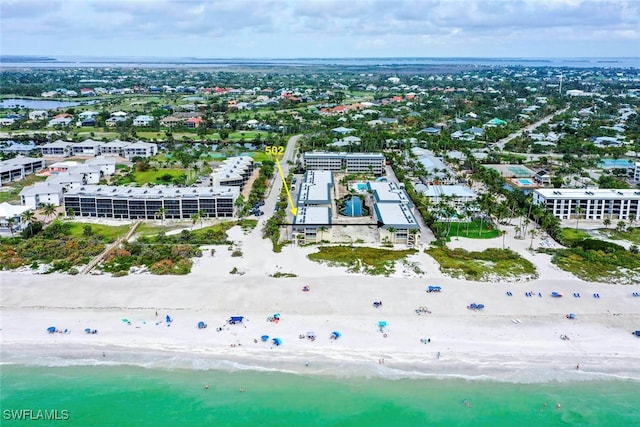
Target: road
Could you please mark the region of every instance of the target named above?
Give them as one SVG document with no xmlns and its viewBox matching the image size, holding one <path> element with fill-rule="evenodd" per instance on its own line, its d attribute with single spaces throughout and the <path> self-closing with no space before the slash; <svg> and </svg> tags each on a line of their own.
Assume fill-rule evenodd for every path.
<svg viewBox="0 0 640 427">
<path fill-rule="evenodd" d="M 556 115 L 562 114 L 568 110 L 569 106 L 566 107 L 551 114 L 534 123 L 523 128 L 513 133 L 491 145 L 492 148 L 497 148 L 501 151 L 503 150 L 506 143 L 512 140 L 517 137 L 521 136 L 525 132 L 530 132 L 542 125 L 550 122 Z"/>
<path fill-rule="evenodd" d="M 265 215 L 260 221 L 260 223 L 266 221 L 265 217 L 270 217 L 273 213 L 283 185 L 282 180 L 276 167 L 276 172 L 274 178 L 271 179 L 269 190 L 265 199 L 265 204 L 263 208 Z M 303 136 L 301 135 L 294 135 L 288 140 L 283 157 L 279 160 L 285 176 L 286 177 L 289 171 L 289 166 L 288 161 L 293 161 L 298 140 Z M 287 222 L 292 223 L 293 219 L 290 214 L 289 209 L 287 212 Z"/>
</svg>

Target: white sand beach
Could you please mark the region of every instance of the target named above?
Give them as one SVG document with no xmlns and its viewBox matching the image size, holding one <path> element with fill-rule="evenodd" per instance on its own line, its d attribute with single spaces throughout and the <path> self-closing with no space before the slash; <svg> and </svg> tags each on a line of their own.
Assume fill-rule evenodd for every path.
<svg viewBox="0 0 640 427">
<path fill-rule="evenodd" d="M 230 236 L 243 251 L 243 257 L 233 257 L 226 246 L 217 246 L 214 256 L 206 249 L 189 276 L 159 276 L 140 274 L 117 278 L 99 276 L 36 275 L 29 273 L 0 273 L 1 316 L 0 331 L 2 363 L 154 363 L 170 367 L 198 368 L 217 365 L 220 361 L 295 371 L 327 373 L 364 371 L 367 375 L 385 370 L 387 374 L 457 375 L 515 381 L 612 376 L 640 379 L 640 339 L 631 335 L 632 330 L 640 329 L 640 298 L 631 296 L 640 286 L 586 283 L 552 266 L 548 256 L 526 252 L 530 240 L 516 240 L 507 235 L 506 244 L 536 264 L 540 277 L 530 282 L 480 283 L 448 278 L 438 271 L 436 262 L 422 252 L 413 257 L 425 274 L 399 271 L 391 277 L 376 277 L 347 273 L 345 269 L 317 264 L 306 258 L 316 247 L 285 247 L 281 254 L 272 253 L 270 242 L 260 238 L 257 231 L 245 236 L 239 228 L 232 228 Z M 502 247 L 502 238 L 489 241 L 461 239 L 450 244 L 472 250 L 488 246 Z M 228 317 L 245 316 L 243 324 L 226 324 Z M 443 292 L 426 293 L 427 285 L 440 285 Z M 469 303 L 485 304 L 483 311 L 468 310 Z M 297 274 L 292 278 L 272 278 L 276 272 Z M 70 333 L 46 333 L 50 325 Z M 266 320 L 277 312 L 281 316 L 278 323 Z M 299 338 L 313 330 L 317 339 Z M 208 323 L 207 329 L 197 329 L 199 320 Z M 426 307 L 430 313 L 416 314 L 418 307 Z M 272 345 L 274 336 L 282 340 L 282 346 Z M 343 335 L 332 341 L 331 332 L 338 331 Z M 85 334 L 84 328 L 96 329 L 98 334 Z M 563 298 L 551 297 L 553 291 L 563 293 Z M 235 266 L 243 275 L 229 274 Z M 381 333 L 378 321 L 388 322 Z M 173 319 L 169 327 L 165 320 L 167 314 Z M 377 309 L 373 305 L 374 300 L 384 303 Z M 576 319 L 566 319 L 568 313 L 575 313 Z M 266 342 L 260 341 L 263 334 L 271 338 Z M 302 292 L 303 285 L 311 287 L 309 292 Z"/>
</svg>

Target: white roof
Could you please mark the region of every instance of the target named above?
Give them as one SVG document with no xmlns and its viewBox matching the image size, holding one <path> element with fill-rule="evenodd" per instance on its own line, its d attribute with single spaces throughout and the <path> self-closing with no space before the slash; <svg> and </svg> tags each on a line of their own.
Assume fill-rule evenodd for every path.
<svg viewBox="0 0 640 427">
<path fill-rule="evenodd" d="M 640 191 L 631 189 L 566 189 L 542 188 L 534 191 L 546 199 L 590 199 L 599 200 L 603 199 L 607 200 L 612 199 L 640 199 Z"/>
<path fill-rule="evenodd" d="M 421 192 L 428 197 L 440 197 L 444 196 L 463 197 L 474 198 L 478 195 L 469 188 L 469 187 L 461 185 L 429 185 L 426 190 Z"/>
<path fill-rule="evenodd" d="M 10 218 L 17 217 L 21 216 L 24 212 L 28 211 L 32 208 L 26 206 L 18 205 L 12 205 L 6 202 L 2 202 L 4 203 L 0 203 L 0 217 L 5 218 Z"/>
<path fill-rule="evenodd" d="M 316 225 L 321 226 L 330 224 L 330 207 L 312 206 L 304 206 L 298 208 L 297 214 L 294 220 L 294 224 L 299 225 Z"/>
<path fill-rule="evenodd" d="M 92 196 L 100 196 L 118 198 L 148 198 L 152 199 L 165 198 L 178 198 L 211 197 L 236 197 L 239 193 L 239 187 L 179 187 L 157 186 L 152 188 L 148 187 L 132 187 L 97 185 L 85 185 L 80 188 L 69 190 L 65 196 L 87 195 Z"/>
<path fill-rule="evenodd" d="M 313 171 L 311 170 L 306 172 L 305 177 L 305 181 L 301 183 L 299 191 L 298 201 L 301 205 L 303 204 L 316 202 L 317 203 L 330 203 L 331 200 L 330 187 L 333 183 L 333 174 L 329 171 Z"/>
<path fill-rule="evenodd" d="M 379 220 L 384 224 L 384 228 L 392 227 L 411 228 L 419 228 L 418 224 L 409 206 L 403 203 L 377 203 L 373 206 L 376 212 Z"/>
</svg>

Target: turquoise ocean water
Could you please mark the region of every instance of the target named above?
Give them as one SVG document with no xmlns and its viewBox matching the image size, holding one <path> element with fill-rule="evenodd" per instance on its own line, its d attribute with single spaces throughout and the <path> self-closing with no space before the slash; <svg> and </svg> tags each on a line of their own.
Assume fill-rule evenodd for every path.
<svg viewBox="0 0 640 427">
<path fill-rule="evenodd" d="M 102 426 L 494 426 L 640 426 L 640 385 L 637 381 L 617 380 L 524 384 L 456 379 L 393 379 L 290 374 L 282 372 L 211 370 L 151 369 L 124 365 L 49 367 L 3 364 L 1 368 L 1 426 L 23 425 Z M 58 410 L 59 418 L 63 410 L 68 414 L 68 420 L 10 420 L 11 411 L 32 409 L 35 418 L 38 410 Z M 562 409 L 554 408 L 559 402 Z"/>
</svg>

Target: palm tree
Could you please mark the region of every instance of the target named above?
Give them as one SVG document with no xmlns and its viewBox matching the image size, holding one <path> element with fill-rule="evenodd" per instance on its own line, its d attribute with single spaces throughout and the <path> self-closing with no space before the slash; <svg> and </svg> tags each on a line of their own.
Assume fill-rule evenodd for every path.
<svg viewBox="0 0 640 427">
<path fill-rule="evenodd" d="M 576 207 L 575 211 L 576 213 L 576 231 L 578 228 L 580 216 L 584 211 L 584 209 L 580 207 Z"/>
<path fill-rule="evenodd" d="M 199 216 L 196 212 L 194 215 L 193 213 L 190 217 L 192 223 L 191 230 L 193 230 L 193 227 L 197 222 L 199 218 Z"/>
<path fill-rule="evenodd" d="M 69 207 L 66 211 L 66 215 L 69 217 L 71 217 L 75 216 L 75 210 L 73 208 Z"/>
<path fill-rule="evenodd" d="M 26 223 L 30 223 L 34 220 L 35 216 L 35 215 L 32 210 L 28 210 L 21 215 L 21 219 L 23 223 L 28 224 Z"/>
<path fill-rule="evenodd" d="M 45 217 L 45 222 L 53 215 L 55 214 L 57 207 L 51 203 L 46 203 L 48 204 L 44 204 L 41 208 L 41 212 Z"/>
<path fill-rule="evenodd" d="M 200 221 L 201 226 L 201 230 L 203 227 L 203 219 L 207 217 L 207 213 L 203 210 L 199 210 L 197 214 Z"/>
<path fill-rule="evenodd" d="M 162 226 L 163 225 L 166 214 L 166 208 L 162 207 L 158 209 L 158 210 L 155 214 L 156 217 L 160 217 L 161 221 Z"/>
<path fill-rule="evenodd" d="M 5 221 L 7 221 L 7 225 L 10 231 L 12 238 L 14 235 L 14 226 L 17 221 L 15 217 L 10 217 Z"/>
<path fill-rule="evenodd" d="M 536 229 L 532 229 L 528 231 L 531 237 L 531 240 L 529 249 L 532 249 L 533 244 L 533 240 L 536 236 L 538 233 Z"/>
<path fill-rule="evenodd" d="M 616 228 L 617 231 L 620 232 L 624 231 L 626 225 L 625 221 L 622 220 L 618 222 Z"/>
<path fill-rule="evenodd" d="M 611 219 L 608 217 L 603 220 L 603 226 L 604 224 L 605 228 L 608 228 L 611 224 Z"/>
<path fill-rule="evenodd" d="M 328 231 L 328 227 L 326 226 L 321 226 L 316 230 L 319 232 L 316 237 L 321 236 L 320 241 L 321 243 L 322 241 L 324 236 L 324 232 Z"/>
<path fill-rule="evenodd" d="M 394 227 L 388 227 L 387 229 L 389 233 L 391 233 L 392 240 L 392 244 L 395 244 L 395 234 L 396 228 Z"/>
</svg>

